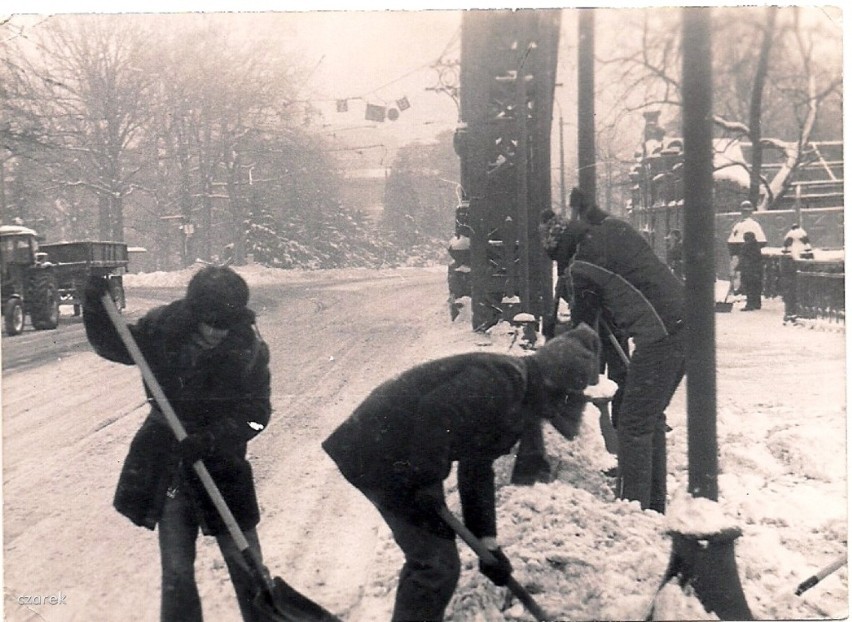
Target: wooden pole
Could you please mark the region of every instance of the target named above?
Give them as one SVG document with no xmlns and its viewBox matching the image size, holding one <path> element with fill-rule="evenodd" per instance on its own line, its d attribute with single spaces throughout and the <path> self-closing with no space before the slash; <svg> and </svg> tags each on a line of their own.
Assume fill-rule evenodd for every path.
<svg viewBox="0 0 852 622">
<path fill-rule="evenodd" d="M 594 53 L 595 49 L 594 32 L 595 22 L 593 9 L 580 9 L 578 20 L 578 164 L 578 187 L 592 202 L 596 201 L 596 157 L 595 134 L 594 69 Z"/>
<path fill-rule="evenodd" d="M 712 116 L 711 14 L 708 8 L 682 8 L 684 179 L 684 246 L 686 288 L 685 329 L 687 404 L 688 488 L 692 496 L 718 501 L 717 472 L 715 294 L 715 212 L 713 203 Z M 682 586 L 690 585 L 706 610 L 714 613 L 722 620 L 753 620 L 739 580 L 734 552 L 734 542 L 741 534 L 740 529 L 730 528 L 714 533 L 672 533 L 673 545 L 667 578 L 678 577 Z"/>
<path fill-rule="evenodd" d="M 683 37 L 684 43 L 683 72 L 684 196 L 684 265 L 687 299 L 685 307 L 686 350 L 689 354 L 686 361 L 689 473 L 689 490 L 691 494 L 716 501 L 718 497 L 717 470 L 715 313 L 715 214 L 713 202 L 712 125 L 712 78 L 709 16 L 702 9 L 686 8 L 683 15 Z"/>
</svg>

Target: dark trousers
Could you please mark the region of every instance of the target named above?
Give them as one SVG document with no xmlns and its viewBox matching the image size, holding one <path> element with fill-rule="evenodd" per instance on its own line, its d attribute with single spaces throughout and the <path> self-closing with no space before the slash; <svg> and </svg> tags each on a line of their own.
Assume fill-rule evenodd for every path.
<svg viewBox="0 0 852 622">
<path fill-rule="evenodd" d="M 762 279 L 758 276 L 748 276 L 743 273 L 742 280 L 742 289 L 746 297 L 746 307 L 754 309 L 760 309 L 762 306 Z"/>
<path fill-rule="evenodd" d="M 415 524 L 411 517 L 388 509 L 376 501 L 377 497 L 364 490 L 365 495 L 372 501 L 391 530 L 394 538 L 405 556 L 405 562 L 400 572 L 396 594 L 392 622 L 441 622 L 444 618 L 444 612 L 451 599 L 457 584 L 460 572 L 460 562 L 455 538 L 446 538 Z"/>
<path fill-rule="evenodd" d="M 784 303 L 784 319 L 795 319 L 797 315 L 798 311 L 796 284 L 796 269 L 794 259 L 790 256 L 784 255 L 780 260 L 780 272 L 779 276 L 780 286 Z"/>
<path fill-rule="evenodd" d="M 664 513 L 666 502 L 666 432 L 665 411 L 683 376 L 685 363 L 683 331 L 651 344 L 636 345 L 628 370 L 623 400 L 619 407 L 618 426 L 619 452 L 618 456 L 619 478 L 619 498 L 639 501 L 642 508 Z"/>
<path fill-rule="evenodd" d="M 201 622 L 203 618 L 200 600 L 195 579 L 194 563 L 196 558 L 196 543 L 199 531 L 199 525 L 195 517 L 191 500 L 185 491 L 178 490 L 176 495 L 167 499 L 158 526 L 158 533 L 162 571 L 161 622 Z M 247 622 L 253 622 L 258 619 L 251 604 L 257 588 L 248 565 L 228 533 L 216 537 L 233 583 L 243 620 Z M 260 552 L 256 530 L 252 529 L 243 533 L 250 545 Z"/>
</svg>

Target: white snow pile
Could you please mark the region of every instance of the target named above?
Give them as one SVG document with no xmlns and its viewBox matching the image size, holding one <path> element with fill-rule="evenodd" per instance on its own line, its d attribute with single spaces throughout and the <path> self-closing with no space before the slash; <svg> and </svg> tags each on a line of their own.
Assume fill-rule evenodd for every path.
<svg viewBox="0 0 852 622">
<path fill-rule="evenodd" d="M 666 412 L 671 431 L 667 434 L 669 508 L 666 517 L 614 498 L 614 480 L 603 473 L 615 465 L 615 458 L 605 450 L 597 419 L 597 409 L 588 405 L 578 438 L 568 442 L 547 425 L 544 438 L 556 481 L 523 488 L 508 483 L 514 457 L 503 457 L 494 464 L 498 479 L 498 538 L 515 567 L 514 576 L 555 620 L 642 620 L 654 605 L 655 614 L 666 610 L 669 619 L 712 619 L 694 595 L 673 584 L 659 590 L 672 548 L 668 530 L 701 535 L 734 526 L 743 532 L 734 544 L 738 571 L 748 603 L 756 619 L 836 619 L 848 616 L 848 569 L 844 566 L 799 597 L 793 592 L 801 582 L 846 552 L 848 540 L 846 437 L 845 338 L 837 331 L 803 330 L 783 325 L 783 302 L 770 298 L 757 313 L 741 314 L 736 306 L 731 313 L 716 314 L 717 362 L 717 429 L 719 502 L 687 496 L 688 473 L 686 379 Z M 463 563 L 460 581 L 445 618 L 457 622 L 526 621 L 534 619 L 505 589 L 495 587 L 478 572 L 474 554 L 458 540 Z M 428 329 L 435 338 L 418 348 L 424 360 L 462 351 L 489 350 L 523 355 L 518 327 L 501 322 L 485 335 L 472 333 L 468 308 L 454 323 Z M 402 557 L 388 530 L 382 524 L 369 579 L 361 589 L 361 608 L 371 620 L 389 619 Z M 252 285 L 300 280 L 300 272 L 250 266 L 237 269 Z M 453 476 L 445 484 L 451 510 L 461 515 Z M 127 275 L 135 286 L 162 281 L 155 276 Z M 186 285 L 192 270 L 173 275 L 175 286 Z M 357 279 L 358 270 L 346 270 L 329 278 Z M 387 270 L 388 278 L 400 277 L 400 270 Z M 423 314 L 426 322 L 435 322 L 435 314 Z M 607 380 L 599 391 L 613 391 Z M 386 272 L 368 271 L 373 278 Z M 421 321 L 413 314 L 406 321 Z"/>
<path fill-rule="evenodd" d="M 514 565 L 514 576 L 554 620 L 644 620 L 653 606 L 654 619 L 684 620 L 719 619 L 706 611 L 689 586 L 682 590 L 675 581 L 660 587 L 671 553 L 670 531 L 707 536 L 733 527 L 743 530 L 734 545 L 739 574 L 749 606 L 757 619 L 845 618 L 848 611 L 848 578 L 845 566 L 802 596 L 793 595 L 798 584 L 846 550 L 845 408 L 843 385 L 827 397 L 818 377 L 832 377 L 832 367 L 843 362 L 843 340 L 836 335 L 820 333 L 817 341 L 807 339 L 808 332 L 782 327 L 783 302 L 771 299 L 764 304 L 765 316 L 732 313 L 719 317 L 719 385 L 724 394 L 719 397 L 720 501 L 716 502 L 687 495 L 685 380 L 667 412 L 672 431 L 668 434 L 669 502 L 667 516 L 640 509 L 638 503 L 618 500 L 613 493 L 614 480 L 603 473 L 616 462 L 605 450 L 597 421 L 598 410 L 588 405 L 578 438 L 568 442 L 546 425 L 545 440 L 556 478 L 552 483 L 520 488 L 509 483 L 514 456 L 506 456 L 495 463 L 498 481 L 498 538 Z M 497 588 L 478 572 L 477 557 L 459 540 L 463 574 L 444 619 L 456 622 L 491 622 L 535 619 L 506 588 Z M 384 602 L 383 614 L 389 615 L 402 556 L 388 534 L 375 568 L 387 571 L 366 587 L 365 597 Z M 495 351 L 512 350 L 521 355 L 515 339 L 518 328 L 502 322 L 488 332 Z M 461 516 L 453 476 L 445 484 L 451 509 Z M 612 397 L 616 385 L 602 376 L 599 390 L 591 386 L 586 391 Z M 816 350 L 824 355 L 803 373 L 800 363 Z M 810 383 L 810 394 L 797 388 Z"/>
</svg>

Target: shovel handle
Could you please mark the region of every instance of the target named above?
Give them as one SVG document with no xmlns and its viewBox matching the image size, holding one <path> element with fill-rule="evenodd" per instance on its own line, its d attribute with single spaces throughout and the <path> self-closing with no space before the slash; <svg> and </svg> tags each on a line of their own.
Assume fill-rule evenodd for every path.
<svg viewBox="0 0 852 622">
<path fill-rule="evenodd" d="M 836 571 L 847 563 L 847 554 L 844 553 L 829 564 L 807 579 L 798 585 L 795 594 L 799 596 L 817 584 L 829 575 Z"/>
<path fill-rule="evenodd" d="M 102 295 L 101 301 L 112 323 L 134 362 L 139 369 L 144 380 L 179 443 L 188 436 L 186 430 L 169 402 L 123 318 L 116 307 L 109 293 Z M 196 460 L 192 466 L 226 526 L 239 551 L 254 565 L 256 570 L 267 584 L 268 588 L 272 586 L 272 580 L 254 549 L 249 544 L 231 511 L 202 460 Z"/>
<path fill-rule="evenodd" d="M 496 563 L 496 559 L 491 552 L 459 519 L 454 516 L 446 506 L 442 506 L 439 510 L 439 515 L 453 530 L 460 537 L 465 541 L 481 560 L 487 563 Z M 551 619 L 537 603 L 525 588 L 510 575 L 505 585 L 522 603 L 538 622 L 546 622 Z"/>
<path fill-rule="evenodd" d="M 605 319 L 601 318 L 601 322 L 607 334 L 608 339 L 618 354 L 625 366 L 629 366 L 629 357 L 615 335 L 613 330 L 610 325 Z"/>
</svg>

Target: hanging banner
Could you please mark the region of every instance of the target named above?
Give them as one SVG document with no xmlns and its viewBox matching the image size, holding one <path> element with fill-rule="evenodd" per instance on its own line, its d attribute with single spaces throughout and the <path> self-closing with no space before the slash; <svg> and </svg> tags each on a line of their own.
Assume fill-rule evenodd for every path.
<svg viewBox="0 0 852 622">
<path fill-rule="evenodd" d="M 399 111 L 404 111 L 411 107 L 409 101 L 405 95 L 400 99 L 396 100 L 397 108 L 398 106 Z"/>
<path fill-rule="evenodd" d="M 336 109 L 338 113 L 348 112 L 348 100 L 344 99 L 340 99 L 336 101 Z"/>
<path fill-rule="evenodd" d="M 371 104 L 366 104 L 365 119 L 370 121 L 381 122 L 385 122 L 386 108 L 382 106 Z"/>
</svg>

